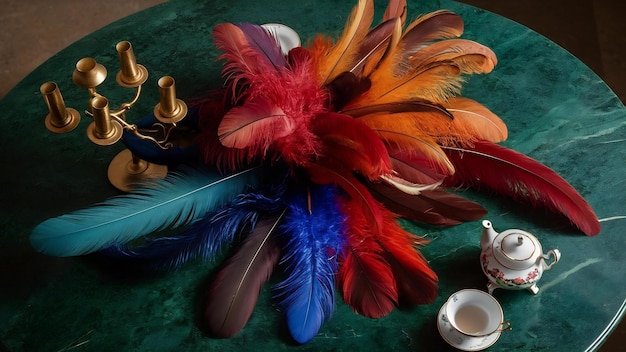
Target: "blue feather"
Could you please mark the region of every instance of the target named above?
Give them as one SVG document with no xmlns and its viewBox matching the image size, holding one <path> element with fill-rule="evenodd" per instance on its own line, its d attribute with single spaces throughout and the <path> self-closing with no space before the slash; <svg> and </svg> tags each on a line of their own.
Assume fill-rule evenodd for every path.
<svg viewBox="0 0 626 352">
<path fill-rule="evenodd" d="M 294 340 L 300 343 L 306 343 L 316 335 L 324 322 L 329 319 L 334 309 L 334 279 L 338 268 L 337 257 L 343 246 L 342 238 L 344 218 L 337 206 L 336 189 L 330 186 L 313 186 L 311 190 L 310 204 L 304 191 L 290 199 L 289 210 L 281 227 L 281 232 L 285 237 L 284 254 L 280 264 L 285 266 L 287 278 L 274 287 L 277 292 L 277 297 L 285 314 L 289 330 Z"/>
<path fill-rule="evenodd" d="M 255 227 L 259 217 L 265 213 L 278 211 L 282 203 L 283 185 L 280 185 L 267 192 L 272 194 L 252 193 L 242 194 L 218 210 L 212 212 L 202 219 L 194 223 L 185 231 L 175 236 L 160 237 L 149 240 L 144 244 L 135 248 L 130 248 L 117 244 L 101 251 L 103 254 L 124 260 L 140 266 L 155 269 L 172 269 L 177 268 L 194 259 L 199 258 L 204 260 L 211 259 L 222 252 L 225 247 L 237 239 L 238 235 Z"/>
<path fill-rule="evenodd" d="M 178 172 L 172 173 L 163 180 L 153 181 L 130 194 L 111 198 L 104 202 L 91 207 L 44 221 L 33 230 L 30 238 L 33 248 L 45 254 L 55 256 L 73 256 L 86 254 L 108 247 L 115 243 L 124 243 L 159 230 L 177 227 L 194 222 L 232 199 L 236 196 L 262 183 L 263 168 L 248 169 L 225 177 L 217 172 L 188 167 L 184 167 Z"/>
</svg>

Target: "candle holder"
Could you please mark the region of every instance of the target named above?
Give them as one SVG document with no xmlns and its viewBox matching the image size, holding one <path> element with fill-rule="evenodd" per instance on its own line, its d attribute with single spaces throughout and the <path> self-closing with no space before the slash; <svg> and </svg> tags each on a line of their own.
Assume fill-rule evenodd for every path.
<svg viewBox="0 0 626 352">
<path fill-rule="evenodd" d="M 97 92 L 96 88 L 106 80 L 107 72 L 105 67 L 89 57 L 78 60 L 72 75 L 72 81 L 77 85 L 89 91 L 89 110 L 84 113 L 93 119 L 87 130 L 88 139 L 98 145 L 105 146 L 114 144 L 123 138 L 124 130 L 143 140 L 152 143 L 162 150 L 170 149 L 175 144 L 169 139 L 178 123 L 187 116 L 187 105 L 181 100 L 176 98 L 175 81 L 171 76 L 161 77 L 158 82 L 160 98 L 154 109 L 154 115 L 158 122 L 148 129 L 141 129 L 135 124 L 127 123 L 126 113 L 138 100 L 141 94 L 142 88 L 148 77 L 148 71 L 144 66 L 137 64 L 131 43 L 127 41 L 117 43 L 116 48 L 120 62 L 120 69 L 116 76 L 116 83 L 122 87 L 135 89 L 134 99 L 123 103 L 116 109 L 111 109 L 107 98 Z M 167 174 L 167 166 L 151 163 L 139 158 L 126 148 L 114 157 L 109 165 L 107 175 L 111 184 L 122 191 L 130 191 L 137 184 L 147 179 L 162 178 Z M 40 89 L 49 111 L 45 119 L 46 128 L 55 133 L 66 133 L 72 131 L 79 124 L 81 116 L 75 109 L 66 107 L 59 88 L 55 82 L 46 82 L 41 85 Z"/>
</svg>

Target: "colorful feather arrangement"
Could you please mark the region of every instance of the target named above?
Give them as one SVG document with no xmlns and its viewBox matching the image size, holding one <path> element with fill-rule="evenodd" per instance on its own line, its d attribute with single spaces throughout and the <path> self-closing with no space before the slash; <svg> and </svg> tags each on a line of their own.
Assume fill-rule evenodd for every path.
<svg viewBox="0 0 626 352">
<path fill-rule="evenodd" d="M 183 164 L 196 157 L 204 163 L 202 169 L 182 168 L 161 182 L 147 184 L 134 193 L 111 199 L 90 208 L 44 221 L 32 232 L 31 241 L 36 250 L 54 256 L 73 256 L 99 251 L 114 260 L 123 260 L 160 269 L 174 269 L 194 259 L 210 260 L 220 253 L 230 253 L 209 282 L 203 313 L 203 328 L 213 337 L 232 337 L 242 330 L 252 315 L 261 290 L 278 271 L 281 280 L 271 288 L 294 342 L 305 343 L 313 339 L 333 314 L 335 289 L 355 312 L 371 318 L 382 318 L 400 305 L 427 304 L 436 300 L 438 279 L 419 249 L 428 242 L 398 225 L 398 216 L 428 225 L 449 226 L 480 219 L 488 211 L 480 205 L 449 191 L 448 187 L 471 187 L 488 190 L 563 216 L 589 237 L 600 232 L 599 220 L 581 195 L 558 174 L 531 158 L 496 144 L 506 139 L 509 132 L 503 120 L 480 103 L 459 95 L 466 75 L 491 73 L 498 61 L 491 49 L 461 37 L 465 25 L 459 15 L 447 10 L 434 11 L 407 24 L 406 0 L 390 0 L 379 24 L 373 27 L 373 0 L 358 0 L 338 39 L 318 34 L 307 47 L 295 47 L 284 55 L 277 40 L 266 28 L 248 23 L 223 23 L 214 27 L 213 38 L 223 64 L 223 87 L 194 101 L 190 129 L 193 133 L 191 147 L 162 152 L 142 145 L 143 141 L 124 136 L 130 150 L 148 159 L 170 165 Z M 179 234 L 160 236 L 160 229 L 180 228 Z"/>
</svg>

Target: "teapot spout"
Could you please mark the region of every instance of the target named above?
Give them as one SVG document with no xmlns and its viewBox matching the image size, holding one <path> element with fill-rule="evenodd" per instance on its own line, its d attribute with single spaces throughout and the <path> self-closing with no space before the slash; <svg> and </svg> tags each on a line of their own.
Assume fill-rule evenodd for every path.
<svg viewBox="0 0 626 352">
<path fill-rule="evenodd" d="M 497 236 L 498 234 L 493 228 L 491 221 L 485 219 L 482 223 L 483 229 L 481 238 L 480 243 L 481 247 L 483 250 L 489 247 L 493 242 Z"/>
</svg>

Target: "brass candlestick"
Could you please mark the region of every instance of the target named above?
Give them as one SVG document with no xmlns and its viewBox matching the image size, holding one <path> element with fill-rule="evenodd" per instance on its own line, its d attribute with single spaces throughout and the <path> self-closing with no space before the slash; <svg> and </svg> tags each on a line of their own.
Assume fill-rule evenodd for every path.
<svg viewBox="0 0 626 352">
<path fill-rule="evenodd" d="M 148 71 L 144 66 L 137 64 L 130 42 L 122 41 L 117 44 L 116 48 L 120 62 L 120 70 L 116 76 L 116 82 L 122 87 L 135 89 L 135 95 L 131 101 L 123 103 L 116 109 L 110 109 L 108 99 L 96 91 L 96 87 L 105 81 L 107 74 L 106 68 L 94 59 L 87 57 L 79 60 L 72 75 L 72 79 L 75 84 L 88 90 L 90 97 L 89 104 L 90 110 L 84 113 L 94 119 L 87 129 L 87 136 L 95 144 L 105 146 L 114 144 L 122 138 L 124 130 L 165 150 L 173 146 L 173 142 L 169 140 L 170 133 L 176 128 L 176 124 L 187 116 L 187 105 L 181 100 L 176 98 L 175 80 L 167 75 L 158 80 L 160 100 L 154 109 L 154 114 L 158 121 L 150 130 L 140 130 L 137 125 L 126 122 L 126 112 L 139 100 L 142 84 L 148 79 Z M 112 185 L 123 191 L 129 191 L 137 184 L 145 179 L 162 178 L 167 174 L 167 166 L 150 163 L 137 157 L 130 150 L 126 149 L 115 156 L 109 165 L 107 175 Z M 74 129 L 80 121 L 80 115 L 76 110 L 66 107 L 58 86 L 53 82 L 47 82 L 41 85 L 40 89 L 50 113 L 46 116 L 45 125 L 51 131 L 57 133 L 65 133 Z"/>
</svg>

